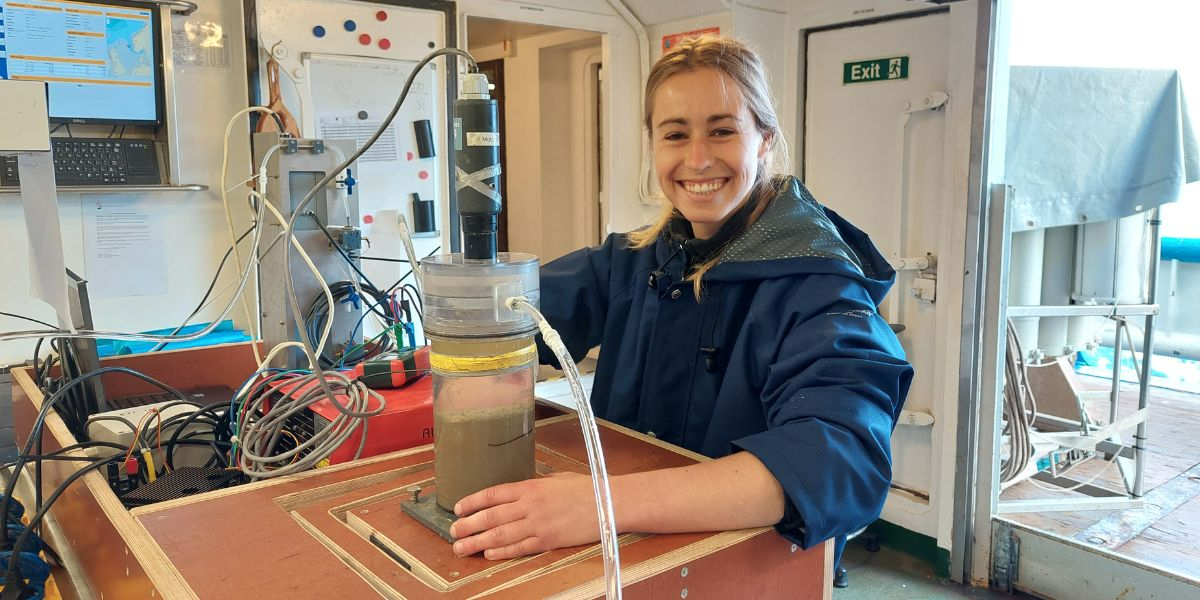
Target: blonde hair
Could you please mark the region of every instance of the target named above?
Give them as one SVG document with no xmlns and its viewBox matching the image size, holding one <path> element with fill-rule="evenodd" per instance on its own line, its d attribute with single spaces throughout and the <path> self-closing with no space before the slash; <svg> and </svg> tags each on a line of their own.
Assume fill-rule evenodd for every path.
<svg viewBox="0 0 1200 600">
<path fill-rule="evenodd" d="M 765 209 L 776 190 L 773 183 L 779 164 L 786 162 L 787 147 L 780 129 L 778 117 L 770 92 L 765 69 L 759 56 L 754 50 L 738 40 L 711 34 L 684 40 L 661 57 L 651 69 L 646 82 L 644 101 L 644 124 L 648 138 L 652 135 L 652 111 L 655 94 L 664 82 L 674 75 L 705 68 L 712 68 L 728 77 L 739 89 L 744 99 L 745 105 L 761 135 L 768 141 L 768 152 L 760 162 L 758 175 L 747 197 L 755 199 L 757 203 L 745 224 L 747 228 L 755 222 Z M 654 244 L 676 213 L 665 196 L 658 196 L 663 210 L 649 226 L 629 233 L 628 237 L 634 249 L 644 248 Z M 702 264 L 696 266 L 687 277 L 693 284 L 697 300 L 702 296 L 702 276 L 716 264 L 720 257 L 720 250 Z"/>
</svg>

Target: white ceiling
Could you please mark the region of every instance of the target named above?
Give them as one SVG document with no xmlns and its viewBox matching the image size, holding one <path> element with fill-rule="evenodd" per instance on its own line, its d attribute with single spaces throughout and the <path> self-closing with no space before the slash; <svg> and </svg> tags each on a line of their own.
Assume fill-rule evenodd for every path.
<svg viewBox="0 0 1200 600">
<path fill-rule="evenodd" d="M 514 41 L 559 30 L 559 28 L 547 26 L 473 17 L 468 19 L 467 28 L 467 48 L 470 49 L 499 44 L 506 41 Z"/>
<path fill-rule="evenodd" d="M 702 16 L 729 10 L 728 3 L 723 0 L 624 0 L 624 4 L 637 18 L 644 25 L 648 26 L 666 22 Z"/>
</svg>

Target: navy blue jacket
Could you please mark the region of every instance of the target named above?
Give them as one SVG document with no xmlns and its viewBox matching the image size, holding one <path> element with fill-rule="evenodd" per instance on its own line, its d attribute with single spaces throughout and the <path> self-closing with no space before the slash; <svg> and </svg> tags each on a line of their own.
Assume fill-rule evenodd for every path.
<svg viewBox="0 0 1200 600">
<path fill-rule="evenodd" d="M 913 374 L 899 342 L 876 310 L 896 275 L 865 234 L 817 202 L 797 179 L 789 177 L 756 222 L 731 240 L 705 276 L 701 301 L 696 300 L 692 283 L 683 277 L 687 262 L 679 243 L 664 235 L 653 246 L 632 250 L 624 233 L 610 235 L 602 246 L 573 252 L 541 268 L 541 309 L 577 361 L 598 344 L 601 349 L 590 402 L 597 416 L 714 458 L 742 449 L 755 455 L 779 481 L 789 502 L 788 515 L 776 528 L 786 537 L 806 548 L 837 536 L 839 557 L 846 535 L 874 521 L 882 509 L 891 478 L 890 438 Z M 542 363 L 558 364 L 542 345 Z"/>
</svg>

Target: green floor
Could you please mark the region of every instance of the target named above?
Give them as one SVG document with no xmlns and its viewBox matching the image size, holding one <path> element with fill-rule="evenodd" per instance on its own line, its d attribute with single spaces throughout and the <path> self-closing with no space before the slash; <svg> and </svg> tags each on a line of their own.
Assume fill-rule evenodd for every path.
<svg viewBox="0 0 1200 600">
<path fill-rule="evenodd" d="M 933 574 L 933 565 L 886 547 L 877 552 L 868 552 L 862 544 L 852 540 L 847 546 L 843 558 L 843 565 L 848 569 L 849 587 L 834 590 L 833 600 L 873 599 L 911 600 L 942 599 L 946 598 L 995 599 L 1003 598 L 1007 600 L 1026 596 L 1010 596 L 985 590 L 968 588 L 948 580 L 941 580 Z"/>
</svg>

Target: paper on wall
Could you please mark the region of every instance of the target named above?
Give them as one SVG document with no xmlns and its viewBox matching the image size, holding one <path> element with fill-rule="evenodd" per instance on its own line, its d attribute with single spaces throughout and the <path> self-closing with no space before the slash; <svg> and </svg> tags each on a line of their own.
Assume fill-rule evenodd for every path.
<svg viewBox="0 0 1200 600">
<path fill-rule="evenodd" d="M 163 294 L 167 292 L 166 251 L 161 220 L 157 215 L 144 209 L 134 200 L 127 198 L 98 197 L 94 203 L 86 203 L 84 209 L 85 264 L 90 298 L 106 298 Z"/>
<path fill-rule="evenodd" d="M 48 152 L 18 154 L 18 168 L 21 195 L 30 250 L 31 295 L 49 304 L 57 313 L 60 327 L 74 331 L 69 305 L 62 238 L 52 154 Z"/>
</svg>

